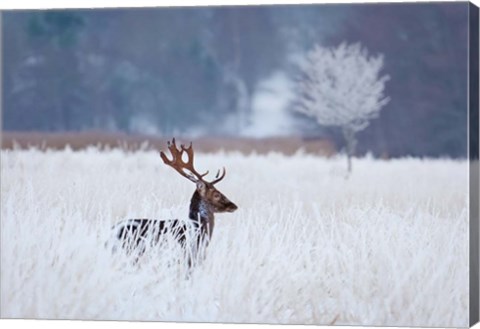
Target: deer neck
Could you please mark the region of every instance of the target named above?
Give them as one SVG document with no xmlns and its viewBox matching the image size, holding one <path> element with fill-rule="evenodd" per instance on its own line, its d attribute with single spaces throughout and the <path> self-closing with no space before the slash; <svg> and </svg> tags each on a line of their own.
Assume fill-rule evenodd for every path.
<svg viewBox="0 0 480 329">
<path fill-rule="evenodd" d="M 189 217 L 190 219 L 197 228 L 199 228 L 202 235 L 208 235 L 210 239 L 212 234 L 214 226 L 214 214 L 212 206 L 206 201 L 202 199 L 198 191 L 195 191 L 191 199 Z"/>
</svg>

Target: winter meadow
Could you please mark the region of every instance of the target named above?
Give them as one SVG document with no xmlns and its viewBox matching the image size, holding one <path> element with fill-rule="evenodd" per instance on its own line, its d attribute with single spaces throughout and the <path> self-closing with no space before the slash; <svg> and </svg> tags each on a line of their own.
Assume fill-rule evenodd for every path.
<svg viewBox="0 0 480 329">
<path fill-rule="evenodd" d="M 186 263 L 171 261 L 181 257 L 174 243 L 149 250 L 137 265 L 121 253 L 113 253 L 104 245 L 113 236 L 111 228 L 118 220 L 130 218 L 187 218 L 189 199 L 194 190 L 193 184 L 162 163 L 156 151 L 124 152 L 120 150 L 101 151 L 91 148 L 80 152 L 24 150 L 2 151 L 1 220 L 2 261 L 1 292 L 2 316 L 20 318 L 102 319 L 231 322 L 435 326 L 466 326 L 468 298 L 468 250 L 467 167 L 465 161 L 404 159 L 387 161 L 364 158 L 357 161 L 354 174 L 345 180 L 345 159 L 341 157 L 329 159 L 299 153 L 290 157 L 279 154 L 245 156 L 237 153 L 198 154 L 196 161 L 201 171 L 226 166 L 227 175 L 217 188 L 240 207 L 234 214 L 217 214 L 215 230 L 204 260 L 188 277 Z"/>
<path fill-rule="evenodd" d="M 349 5 L 230 6 L 111 9 L 13 11 L 2 13 L 3 48 L 2 55 L 1 240 L 1 318 L 219 322 L 285 324 L 468 327 L 469 294 L 468 119 L 467 91 L 468 31 L 469 3 L 462 2 Z M 126 253 L 117 237 L 121 221 L 128 219 L 174 220 L 184 234 L 183 247 L 168 234 L 138 238 L 141 253 Z M 186 256 L 197 228 L 205 237 L 214 229 L 207 248 L 201 246 L 195 259 Z M 172 161 L 160 156 L 173 136 L 181 143 L 193 142 L 193 149 L 169 149 Z M 147 220 L 130 223 L 141 232 Z M 224 166 L 227 176 L 214 174 Z M 184 156 L 196 159 L 191 165 Z"/>
</svg>

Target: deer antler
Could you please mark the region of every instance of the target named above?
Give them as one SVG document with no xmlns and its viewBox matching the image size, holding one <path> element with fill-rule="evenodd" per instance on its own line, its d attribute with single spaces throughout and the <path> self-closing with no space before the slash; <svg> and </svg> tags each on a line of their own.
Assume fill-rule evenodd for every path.
<svg viewBox="0 0 480 329">
<path fill-rule="evenodd" d="M 226 172 L 225 167 L 221 168 L 223 169 L 222 175 L 220 177 L 220 171 L 219 169 L 216 175 L 215 180 L 211 182 L 209 182 L 213 185 L 217 183 L 222 180 L 225 176 Z"/>
<path fill-rule="evenodd" d="M 183 176 L 195 183 L 199 181 L 202 181 L 213 185 L 221 181 L 225 177 L 226 171 L 224 167 L 221 176 L 219 169 L 215 178 L 212 182 L 208 182 L 203 179 L 209 172 L 208 170 L 203 174 L 199 174 L 194 168 L 193 160 L 194 158 L 194 153 L 191 142 L 188 148 L 181 144 L 179 149 L 178 149 L 175 142 L 175 138 L 173 138 L 171 142 L 169 141 L 167 142 L 167 146 L 172 156 L 172 160 L 169 160 L 163 151 L 160 152 L 160 155 L 164 163 L 170 166 Z M 185 152 L 187 155 L 187 162 L 183 161 L 182 157 Z M 185 172 L 186 169 L 189 172 Z"/>
<path fill-rule="evenodd" d="M 186 147 L 182 144 L 180 145 L 181 149 L 177 149 L 174 137 L 171 142 L 169 141 L 167 142 L 167 146 L 172 156 L 172 160 L 168 159 L 164 152 L 160 152 L 160 155 L 165 164 L 170 166 L 183 176 L 187 178 L 193 182 L 203 181 L 203 177 L 207 175 L 210 172 L 208 171 L 203 174 L 199 174 L 194 168 L 193 161 L 194 157 L 193 150 L 191 142 L 189 147 Z M 183 161 L 182 157 L 185 152 L 187 155 L 187 162 Z M 186 169 L 190 172 L 185 172 Z"/>
</svg>

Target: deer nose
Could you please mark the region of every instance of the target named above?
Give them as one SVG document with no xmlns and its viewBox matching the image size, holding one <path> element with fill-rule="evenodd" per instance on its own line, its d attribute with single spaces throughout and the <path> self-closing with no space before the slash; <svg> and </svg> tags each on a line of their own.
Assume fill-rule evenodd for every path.
<svg viewBox="0 0 480 329">
<path fill-rule="evenodd" d="M 228 211 L 231 212 L 232 212 L 238 209 L 238 207 L 232 202 L 231 201 L 228 205 Z"/>
</svg>

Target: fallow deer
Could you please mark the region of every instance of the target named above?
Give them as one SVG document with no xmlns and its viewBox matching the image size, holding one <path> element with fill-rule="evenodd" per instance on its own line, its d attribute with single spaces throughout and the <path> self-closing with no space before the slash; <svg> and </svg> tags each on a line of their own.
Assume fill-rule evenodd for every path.
<svg viewBox="0 0 480 329">
<path fill-rule="evenodd" d="M 159 152 L 164 163 L 174 169 L 183 176 L 196 184 L 196 189 L 191 199 L 189 212 L 188 221 L 184 221 L 177 219 L 164 220 L 158 219 L 132 219 L 126 220 L 116 225 L 116 238 L 122 243 L 122 247 L 129 251 L 141 248 L 142 241 L 158 242 L 166 234 L 170 234 L 175 240 L 179 242 L 184 249 L 190 247 L 186 245 L 189 236 L 194 238 L 188 241 L 193 241 L 194 246 L 189 246 L 198 249 L 203 243 L 205 247 L 211 239 L 214 227 L 214 214 L 224 212 L 234 212 L 238 207 L 213 186 L 221 181 L 225 176 L 226 172 L 224 167 L 221 175 L 219 170 L 214 180 L 209 182 L 204 179 L 208 172 L 201 174 L 196 171 L 194 167 L 194 153 L 191 142 L 189 147 L 186 147 L 182 144 L 178 150 L 174 137 L 167 145 L 172 157 L 171 161 L 164 152 Z M 188 156 L 185 162 L 182 157 L 185 154 Z M 188 262 L 191 267 L 192 260 L 189 256 Z M 136 250 L 140 254 L 144 252 Z"/>
</svg>

